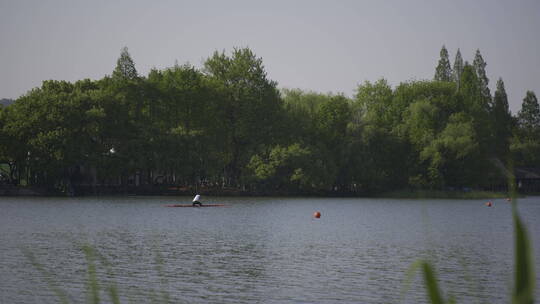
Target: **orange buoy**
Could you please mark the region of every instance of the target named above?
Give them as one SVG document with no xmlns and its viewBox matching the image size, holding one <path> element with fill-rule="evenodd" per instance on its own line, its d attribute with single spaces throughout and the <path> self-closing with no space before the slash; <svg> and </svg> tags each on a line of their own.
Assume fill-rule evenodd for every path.
<svg viewBox="0 0 540 304">
<path fill-rule="evenodd" d="M 318 212 L 314 212 L 313 215 L 314 218 L 320 218 L 321 217 L 321 213 L 317 211 Z"/>
<path fill-rule="evenodd" d="M 487 205 L 485 206 L 492 207 L 492 202 L 490 201 L 484 204 Z"/>
</svg>

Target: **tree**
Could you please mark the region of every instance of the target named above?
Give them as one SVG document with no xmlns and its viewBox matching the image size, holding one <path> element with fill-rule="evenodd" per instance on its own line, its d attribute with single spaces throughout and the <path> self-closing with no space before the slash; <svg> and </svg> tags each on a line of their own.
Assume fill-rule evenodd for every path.
<svg viewBox="0 0 540 304">
<path fill-rule="evenodd" d="M 269 188 L 280 190 L 291 190 L 295 191 L 302 190 L 323 190 L 327 184 L 333 182 L 328 180 L 327 170 L 322 159 L 308 148 L 306 148 L 297 143 L 284 147 L 278 145 L 274 147 L 268 152 L 261 155 L 254 155 L 251 159 L 248 167 L 253 173 L 253 178 L 258 182 Z"/>
<path fill-rule="evenodd" d="M 111 119 L 118 125 L 116 130 L 108 131 L 112 134 L 111 141 L 116 151 L 115 158 L 122 171 L 122 184 L 129 183 L 128 176 L 136 175 L 135 185 L 151 182 L 152 170 L 154 161 L 151 153 L 152 139 L 150 130 L 151 122 L 151 101 L 146 94 L 147 89 L 144 78 L 138 77 L 134 62 L 125 46 L 121 53 L 111 77 L 105 77 L 102 82 L 102 97 L 107 99 L 106 105 L 119 116 Z"/>
<path fill-rule="evenodd" d="M 121 49 L 121 54 L 117 61 L 117 64 L 112 74 L 113 78 L 128 79 L 136 79 L 138 76 L 135 66 L 134 62 L 131 57 L 126 46 Z"/>
<path fill-rule="evenodd" d="M 540 131 L 540 109 L 538 101 L 536 96 L 533 91 L 527 91 L 524 99 L 523 100 L 522 107 L 517 116 L 518 120 L 519 127 L 527 134 L 532 135 Z"/>
<path fill-rule="evenodd" d="M 10 115 L 8 111 L 11 111 L 12 107 L 8 108 L 0 105 L 0 185 L 4 182 L 8 182 L 16 185 L 19 182 L 17 165 L 21 165 L 16 162 L 15 156 L 22 145 L 18 142 L 13 134 L 11 134 L 6 126 Z"/>
<path fill-rule="evenodd" d="M 461 53 L 459 47 L 458 50 L 457 50 L 454 62 L 453 71 L 453 80 L 458 84 L 460 83 L 461 75 L 463 71 L 464 65 L 464 64 Z"/>
<path fill-rule="evenodd" d="M 317 141 L 315 128 L 315 124 L 317 112 L 321 104 L 329 100 L 332 96 L 325 94 L 314 92 L 305 92 L 299 89 L 282 89 L 284 110 L 287 117 L 285 121 L 288 132 L 284 134 L 287 139 L 293 142 L 297 141 L 299 139 L 309 142 L 313 142 Z"/>
<path fill-rule="evenodd" d="M 444 129 L 421 153 L 421 159 L 430 161 L 428 172 L 429 180 L 434 182 L 439 181 L 446 185 L 459 187 L 477 185 L 483 179 L 479 177 L 484 171 L 482 167 L 481 156 L 475 130 L 474 130 L 471 117 L 464 113 L 456 113 L 451 115 Z"/>
<path fill-rule="evenodd" d="M 493 152 L 493 121 L 490 110 L 490 100 L 484 97 L 482 89 L 482 84 L 475 71 L 473 66 L 466 64 L 461 77 L 460 90 L 456 96 L 463 102 L 464 107 L 463 111 L 474 118 L 473 123 L 483 156 Z"/>
<path fill-rule="evenodd" d="M 282 103 L 277 87 L 277 83 L 268 79 L 262 60 L 256 56 L 248 47 L 241 49 L 234 49 L 231 56 L 216 52 L 204 62 L 204 71 L 219 93 L 215 101 L 220 103 L 222 117 L 215 117 L 223 123 L 226 141 L 224 149 L 227 164 L 224 169 L 224 174 L 229 184 L 235 186 L 240 185 L 240 179 L 243 171 L 250 159 L 251 155 L 255 154 L 265 146 L 275 143 L 275 139 L 279 138 L 281 117 Z"/>
<path fill-rule="evenodd" d="M 380 79 L 374 83 L 367 81 L 357 87 L 353 105 L 352 104 L 353 122 L 359 123 L 360 121 L 384 127 L 388 130 L 390 130 L 401 114 L 401 109 L 397 109 L 393 104 L 393 91 L 386 79 Z"/>
<path fill-rule="evenodd" d="M 488 77 L 487 77 L 485 68 L 487 64 L 484 60 L 481 54 L 479 49 L 477 49 L 473 63 L 474 70 L 476 74 L 481 92 L 484 99 L 488 101 L 491 101 L 491 95 L 489 87 L 488 88 L 489 81 Z"/>
<path fill-rule="evenodd" d="M 406 185 L 408 172 L 407 168 L 409 164 L 407 160 L 410 154 L 409 145 L 406 140 L 399 135 L 398 128 L 403 112 L 407 107 L 410 101 L 407 86 L 402 84 L 394 92 L 385 79 L 381 79 L 374 83 L 367 82 L 358 86 L 354 101 L 351 106 L 352 118 L 349 126 L 350 138 L 348 163 L 347 167 L 350 180 L 354 190 L 369 193 L 399 188 Z"/>
<path fill-rule="evenodd" d="M 508 152 L 509 140 L 511 136 L 512 122 L 512 118 L 509 109 L 508 100 L 504 85 L 502 78 L 499 78 L 496 85 L 496 90 L 494 95 L 492 112 L 494 125 L 494 132 L 495 150 L 498 156 L 505 158 Z"/>
<path fill-rule="evenodd" d="M 90 80 L 82 80 L 74 84 L 63 81 L 50 81 L 43 81 L 41 88 L 34 89 L 27 94 L 19 98 L 10 110 L 11 114 L 6 123 L 7 133 L 17 141 L 21 143 L 17 149 L 11 151 L 12 158 L 27 169 L 28 183 L 42 185 L 58 189 L 66 189 L 71 186 L 79 167 L 87 166 L 95 161 L 100 146 L 97 140 L 98 136 L 95 125 L 96 115 L 100 111 L 95 107 L 92 97 L 98 86 Z"/>
<path fill-rule="evenodd" d="M 212 88 L 203 74 L 192 66 L 176 64 L 172 67 L 162 71 L 152 70 L 149 75 L 147 82 L 153 93 L 151 105 L 151 128 L 148 136 L 153 142 L 152 148 L 156 168 L 161 172 L 169 172 L 177 176 L 183 176 L 189 183 L 197 183 L 200 179 L 219 174 L 220 162 L 220 153 L 223 149 L 223 137 L 222 126 L 217 118 L 219 104 L 210 102 L 214 99 Z M 177 155 L 182 155 L 181 159 Z"/>
<path fill-rule="evenodd" d="M 437 65 L 434 78 L 435 81 L 452 81 L 452 70 L 450 64 L 448 52 L 444 45 L 443 45 L 440 52 L 440 58 Z"/>
<path fill-rule="evenodd" d="M 535 93 L 531 91 L 527 91 L 526 96 L 523 100 L 522 107 L 517 116 L 517 129 L 512 140 L 511 149 L 513 157 L 516 161 L 516 165 L 536 167 L 540 166 L 540 108 Z"/>
<path fill-rule="evenodd" d="M 339 95 L 333 97 L 319 106 L 316 117 L 316 124 L 319 135 L 318 137 L 326 142 L 330 146 L 338 145 L 343 139 L 346 133 L 346 128 L 350 118 L 350 109 L 346 97 Z"/>
</svg>

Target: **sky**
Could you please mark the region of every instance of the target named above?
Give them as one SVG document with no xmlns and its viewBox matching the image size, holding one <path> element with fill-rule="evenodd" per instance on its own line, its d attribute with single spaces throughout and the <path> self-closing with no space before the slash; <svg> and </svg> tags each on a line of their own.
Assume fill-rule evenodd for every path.
<svg viewBox="0 0 540 304">
<path fill-rule="evenodd" d="M 176 61 L 200 67 L 215 50 L 230 53 L 234 47 L 250 47 L 263 61 L 269 78 L 277 82 L 280 88 L 297 88 L 325 93 L 341 93 L 352 98 L 359 84 L 384 78 L 394 87 L 405 81 L 432 79 L 442 45 L 448 49 L 452 65 L 458 47 L 464 59 L 472 63 L 477 48 L 484 58 L 492 94 L 499 76 L 504 80 L 511 111 L 517 113 L 527 90 L 533 90 L 540 98 L 540 0 L 461 0 L 447 1 L 431 0 L 315 1 L 275 0 L 271 1 L 241 0 L 213 1 L 204 0 L 184 1 L 74 0 L 54 1 L 0 0 L 0 98 L 16 98 L 49 79 L 73 81 L 87 78 L 99 79 L 112 73 L 123 46 L 127 46 L 140 74 L 145 75 L 153 68 L 161 69 L 173 66 Z"/>
</svg>

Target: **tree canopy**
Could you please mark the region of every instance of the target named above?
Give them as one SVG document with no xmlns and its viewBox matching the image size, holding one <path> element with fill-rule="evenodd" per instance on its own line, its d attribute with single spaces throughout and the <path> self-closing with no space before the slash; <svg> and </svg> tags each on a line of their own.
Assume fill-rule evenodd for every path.
<svg viewBox="0 0 540 304">
<path fill-rule="evenodd" d="M 343 193 L 366 194 L 405 188 L 439 189 L 476 187 L 485 188 L 506 183 L 506 178 L 494 165 L 494 158 L 504 162 L 513 157 L 517 165 L 540 166 L 540 108 L 534 92 L 527 91 L 520 113 L 514 118 L 508 108 L 508 99 L 502 78 L 498 80 L 493 100 L 489 92 L 485 61 L 477 50 L 473 65 L 465 64 L 458 48 L 452 70 L 447 51 L 443 45 L 433 81 L 407 81 L 393 87 L 384 79 L 359 84 L 353 97 L 292 89 L 279 90 L 276 82 L 268 77 L 263 61 L 250 48 L 235 48 L 230 53 L 216 52 L 206 59 L 201 69 L 187 64 L 152 70 L 146 75 L 139 75 L 127 48 L 123 48 L 111 75 L 98 80 L 84 80 L 73 82 L 48 80 L 19 98 L 11 105 L 0 108 L 0 182 L 38 186 L 68 193 L 110 187 L 132 187 L 148 189 L 186 188 L 233 189 L 255 193 Z"/>
</svg>

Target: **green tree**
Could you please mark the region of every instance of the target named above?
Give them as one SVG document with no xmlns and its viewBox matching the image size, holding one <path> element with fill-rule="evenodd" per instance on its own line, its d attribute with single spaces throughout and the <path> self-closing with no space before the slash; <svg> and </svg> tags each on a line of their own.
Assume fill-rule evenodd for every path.
<svg viewBox="0 0 540 304">
<path fill-rule="evenodd" d="M 381 79 L 374 83 L 367 82 L 357 87 L 357 92 L 351 106 L 352 117 L 348 130 L 350 134 L 349 145 L 348 172 L 352 186 L 355 191 L 370 193 L 399 188 L 406 185 L 408 171 L 407 166 L 409 165 L 408 158 L 410 154 L 408 143 L 399 135 L 398 128 L 403 112 L 407 107 L 410 100 L 406 97 L 409 93 L 400 86 L 394 92 L 385 79 Z"/>
<path fill-rule="evenodd" d="M 341 188 L 346 187 L 347 181 L 346 171 L 346 166 L 349 150 L 347 146 L 348 138 L 347 129 L 351 116 L 349 101 L 343 95 L 338 95 L 332 97 L 328 100 L 319 106 L 315 120 L 317 138 L 321 142 L 318 144 L 319 150 L 325 159 L 327 172 L 326 173 L 329 177 L 333 177 L 334 181 L 332 186 Z"/>
<path fill-rule="evenodd" d="M 24 147 L 21 151 L 21 146 L 25 146 L 17 142 L 14 136 L 8 128 L 8 121 L 11 115 L 13 115 L 11 109 L 13 107 L 8 108 L 0 105 L 0 183 L 7 182 L 14 184 L 18 184 L 20 179 L 19 165 L 23 165 L 21 162 L 17 162 L 16 155 L 18 154 L 24 156 Z"/>
<path fill-rule="evenodd" d="M 284 147 L 278 145 L 272 148 L 269 152 L 262 155 L 254 155 L 251 159 L 248 167 L 253 173 L 254 179 L 265 187 L 278 190 L 299 191 L 311 191 L 324 190 L 331 181 L 327 180 L 328 178 L 327 171 L 321 158 L 316 156 L 312 150 L 297 143 Z"/>
<path fill-rule="evenodd" d="M 494 125 L 493 132 L 494 130 L 495 149 L 498 156 L 506 160 L 512 129 L 512 118 L 509 109 L 508 100 L 504 85 L 502 78 L 499 78 L 496 85 L 496 89 L 493 100 L 492 115 L 493 115 Z"/>
<path fill-rule="evenodd" d="M 522 105 L 521 109 L 518 113 L 517 117 L 519 126 L 526 134 L 533 136 L 537 135 L 540 130 L 540 107 L 536 96 L 533 91 L 527 91 L 524 99 Z"/>
<path fill-rule="evenodd" d="M 234 49 L 231 56 L 216 52 L 204 63 L 204 70 L 219 93 L 217 99 L 222 110 L 221 116 L 216 118 L 223 123 L 226 143 L 224 150 L 227 164 L 224 169 L 224 175 L 230 185 L 236 186 L 240 184 L 243 170 L 249 161 L 252 155 L 257 154 L 258 150 L 274 142 L 279 133 L 281 119 L 282 101 L 276 87 L 277 83 L 268 79 L 263 63 L 261 58 L 256 57 L 254 53 L 248 48 Z"/>
<path fill-rule="evenodd" d="M 439 186 L 443 185 L 463 187 L 476 185 L 480 182 L 479 175 L 482 163 L 477 161 L 481 158 L 479 146 L 476 137 L 476 133 L 470 117 L 464 113 L 456 113 L 451 115 L 444 129 L 424 149 L 420 155 L 420 160 L 429 160 L 428 174 L 429 184 Z"/>
<path fill-rule="evenodd" d="M 474 71 L 475 71 L 482 97 L 487 101 L 491 101 L 491 95 L 490 90 L 488 86 L 489 82 L 486 72 L 485 68 L 487 64 L 484 60 L 481 54 L 479 49 L 477 49 L 475 55 L 473 63 Z"/>
<path fill-rule="evenodd" d="M 103 103 L 107 106 L 105 110 L 110 120 L 107 124 L 111 126 L 113 130 L 108 130 L 107 140 L 115 151 L 113 159 L 115 163 L 114 167 L 122 171 L 121 180 L 123 185 L 132 184 L 139 185 L 153 183 L 153 171 L 156 165 L 156 155 L 152 152 L 155 147 L 155 135 L 153 131 L 153 102 L 151 91 L 146 79 L 138 76 L 134 62 L 126 48 L 123 48 L 111 77 L 106 77 L 101 81 L 102 89 L 100 98 L 104 98 Z"/>
<path fill-rule="evenodd" d="M 363 121 L 367 123 L 376 125 L 390 130 L 399 118 L 401 114 L 401 109 L 397 109 L 393 104 L 393 91 L 386 79 L 381 79 L 373 83 L 367 81 L 357 87 L 352 110 L 354 115 L 353 119 L 357 122 Z"/>
<path fill-rule="evenodd" d="M 435 81 L 451 81 L 452 79 L 452 70 L 450 65 L 449 56 L 448 52 L 445 46 L 443 45 L 440 52 L 440 58 L 437 65 L 434 78 Z"/>
<path fill-rule="evenodd" d="M 122 47 L 120 57 L 118 58 L 117 63 L 112 75 L 113 78 L 126 79 L 137 79 L 138 75 L 134 62 L 129 53 L 127 47 Z"/>
<path fill-rule="evenodd" d="M 448 82 L 412 82 L 400 85 L 396 91 L 396 101 L 408 105 L 402 116 L 402 121 L 396 129 L 399 135 L 410 143 L 412 152 L 409 158 L 413 160 L 408 164 L 411 173 L 408 179 L 409 184 L 416 187 L 441 187 L 444 183 L 445 177 L 443 173 L 439 172 L 438 157 L 428 157 L 425 151 L 429 148 L 446 126 L 448 119 L 452 112 L 458 109 L 454 104 L 453 95 L 455 91 L 455 87 L 454 83 Z"/>
<path fill-rule="evenodd" d="M 482 85 L 482 81 L 478 78 L 473 66 L 465 64 L 461 79 L 459 96 L 457 97 L 463 100 L 464 111 L 474 117 L 474 125 L 479 137 L 478 139 L 482 141 L 481 145 L 485 151 L 491 148 L 491 124 L 489 99 L 485 99 Z"/>
<path fill-rule="evenodd" d="M 19 163 L 24 165 L 28 182 L 32 184 L 44 185 L 53 188 L 70 190 L 71 186 L 79 177 L 79 171 L 81 167 L 90 166 L 95 160 L 99 150 L 96 144 L 97 134 L 94 120 L 96 112 L 94 108 L 92 96 L 97 88 L 96 84 L 88 79 L 73 84 L 63 81 L 44 81 L 42 87 L 34 89 L 17 100 L 13 106 L 11 114 L 5 125 L 8 135 L 22 143 L 18 149 L 11 151 L 13 158 Z"/>
<path fill-rule="evenodd" d="M 302 139 L 309 143 L 313 143 L 317 141 L 316 127 L 315 123 L 318 110 L 321 104 L 326 102 L 333 96 L 314 92 L 305 92 L 299 89 L 282 89 L 283 101 L 283 110 L 288 118 L 284 121 L 286 125 L 285 127 L 288 131 L 284 136 L 289 141 L 293 142 Z"/>
<path fill-rule="evenodd" d="M 458 84 L 459 84 L 461 79 L 461 75 L 463 72 L 464 64 L 461 53 L 459 48 L 458 47 L 455 58 L 453 68 L 453 80 Z"/>
<path fill-rule="evenodd" d="M 540 108 L 535 93 L 531 91 L 527 91 L 526 95 L 523 101 L 521 109 L 518 113 L 517 118 L 517 128 L 514 134 L 510 148 L 512 152 L 513 157 L 516 161 L 516 165 L 523 166 L 537 167 L 540 166 Z"/>
<path fill-rule="evenodd" d="M 204 75 L 190 65 L 176 66 L 161 71 L 152 70 L 148 77 L 148 84 L 152 93 L 151 112 L 153 129 L 149 135 L 153 140 L 153 152 L 156 168 L 161 172 L 176 176 L 182 176 L 190 183 L 195 183 L 202 179 L 207 179 L 219 174 L 219 168 L 224 165 L 220 162 L 220 152 L 223 148 L 223 136 L 222 127 L 216 117 L 219 110 L 216 104 L 210 103 L 213 98 L 213 91 Z"/>
</svg>

